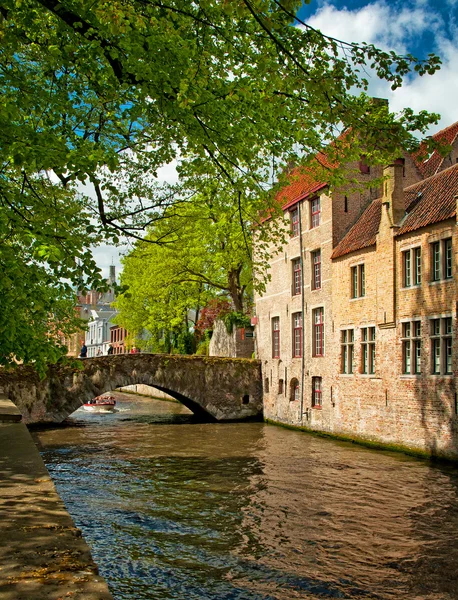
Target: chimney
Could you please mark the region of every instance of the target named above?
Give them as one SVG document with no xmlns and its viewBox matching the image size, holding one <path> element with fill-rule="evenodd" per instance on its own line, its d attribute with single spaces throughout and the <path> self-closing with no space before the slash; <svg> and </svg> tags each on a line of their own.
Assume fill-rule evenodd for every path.
<svg viewBox="0 0 458 600">
<path fill-rule="evenodd" d="M 395 226 L 399 225 L 405 214 L 405 204 L 403 188 L 404 186 L 403 178 L 404 166 L 404 159 L 398 158 L 389 165 L 383 168 L 383 174 L 386 179 L 383 181 L 383 197 L 382 202 L 386 207 L 391 221 L 391 225 Z"/>
</svg>

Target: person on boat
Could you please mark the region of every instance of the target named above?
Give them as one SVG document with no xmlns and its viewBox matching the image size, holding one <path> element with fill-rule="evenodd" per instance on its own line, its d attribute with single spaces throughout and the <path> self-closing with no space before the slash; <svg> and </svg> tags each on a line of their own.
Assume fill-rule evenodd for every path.
<svg viewBox="0 0 458 600">
<path fill-rule="evenodd" d="M 112 345 L 110 344 L 108 348 L 107 353 L 108 355 L 112 355 L 114 351 L 114 349 Z"/>
<path fill-rule="evenodd" d="M 83 342 L 83 344 L 80 351 L 79 357 L 82 358 L 86 358 L 87 356 L 87 347 Z"/>
</svg>

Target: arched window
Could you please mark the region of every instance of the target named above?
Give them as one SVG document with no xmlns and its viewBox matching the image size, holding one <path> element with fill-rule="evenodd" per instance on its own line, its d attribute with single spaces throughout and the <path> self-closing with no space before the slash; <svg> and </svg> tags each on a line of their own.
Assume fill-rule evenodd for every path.
<svg viewBox="0 0 458 600">
<path fill-rule="evenodd" d="M 290 402 L 297 401 L 300 399 L 300 390 L 299 383 L 298 379 L 294 378 L 293 378 L 290 383 Z"/>
</svg>

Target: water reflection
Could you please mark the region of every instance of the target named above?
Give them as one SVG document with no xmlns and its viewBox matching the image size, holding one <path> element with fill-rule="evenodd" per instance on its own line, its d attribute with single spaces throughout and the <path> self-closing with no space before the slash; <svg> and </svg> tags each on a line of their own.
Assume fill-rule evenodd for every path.
<svg viewBox="0 0 458 600">
<path fill-rule="evenodd" d="M 109 415 L 75 414 L 77 426 L 36 432 L 47 465 L 67 506 L 93 549 L 93 553 L 117 600 L 176 599 L 227 599 L 360 598 L 457 599 L 458 543 L 457 470 L 394 454 L 376 452 L 257 423 L 237 424 L 199 423 L 179 405 L 118 395 L 119 413 Z"/>
</svg>

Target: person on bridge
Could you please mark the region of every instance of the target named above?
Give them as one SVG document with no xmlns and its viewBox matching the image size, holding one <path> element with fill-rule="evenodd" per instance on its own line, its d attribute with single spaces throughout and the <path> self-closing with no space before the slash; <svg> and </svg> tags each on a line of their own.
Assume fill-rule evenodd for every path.
<svg viewBox="0 0 458 600">
<path fill-rule="evenodd" d="M 81 348 L 79 357 L 82 358 L 86 358 L 87 356 L 87 348 L 84 342 Z"/>
<path fill-rule="evenodd" d="M 107 353 L 108 355 L 112 355 L 114 351 L 113 346 L 110 344 L 108 348 Z"/>
</svg>

